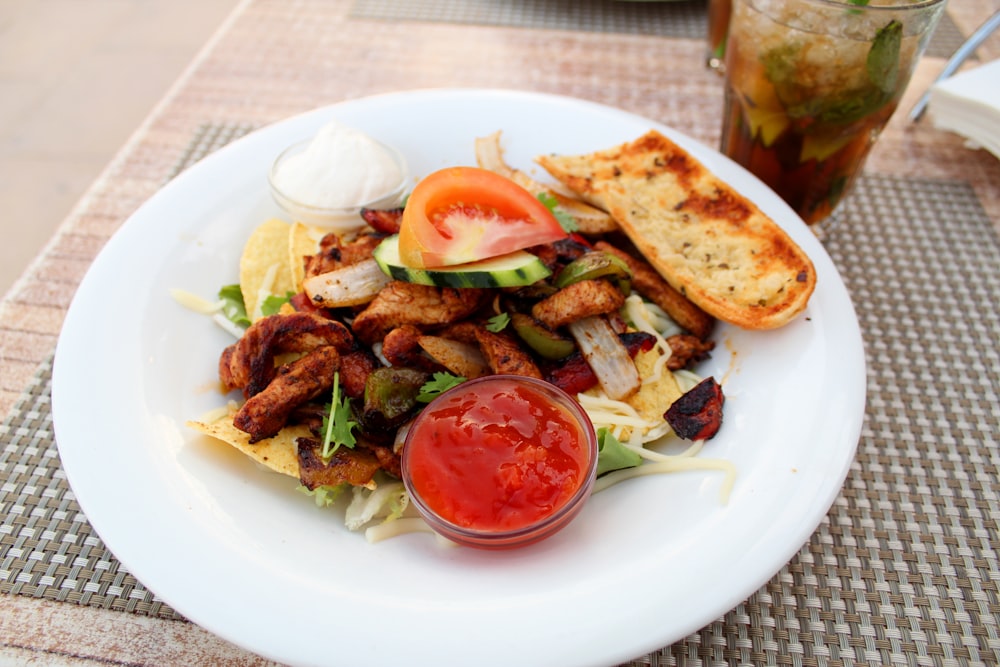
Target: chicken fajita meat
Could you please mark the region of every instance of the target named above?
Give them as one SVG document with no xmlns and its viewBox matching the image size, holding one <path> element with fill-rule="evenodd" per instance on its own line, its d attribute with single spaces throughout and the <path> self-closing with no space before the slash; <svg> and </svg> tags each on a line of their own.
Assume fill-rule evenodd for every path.
<svg viewBox="0 0 1000 667">
<path fill-rule="evenodd" d="M 233 416 L 233 425 L 258 444 L 292 425 L 306 426 L 312 437 L 298 437 L 296 447 L 300 479 L 307 489 L 341 484 L 368 486 L 379 471 L 399 477 L 399 455 L 395 432 L 421 408 L 416 398 L 422 385 L 436 372 L 467 378 L 491 374 L 514 374 L 544 379 L 574 394 L 608 385 L 599 374 L 613 371 L 593 365 L 592 350 L 580 348 L 582 332 L 599 325 L 625 362 L 655 348 L 656 336 L 632 330 L 621 314 L 631 286 L 665 310 L 668 304 L 687 324 L 685 333 L 665 339 L 673 354 L 667 364 L 672 370 L 687 367 L 708 355 L 714 344 L 705 338 L 712 321 L 663 281 L 642 261 L 602 241 L 592 246 L 576 236 L 529 249 L 552 271 L 552 277 L 524 287 L 491 289 L 434 287 L 390 279 L 361 303 L 348 300 L 343 307 L 320 307 L 307 293 L 294 294 L 278 313 L 252 323 L 239 341 L 225 349 L 219 360 L 219 379 L 226 390 L 241 389 L 246 400 Z M 385 236 L 382 230 L 344 240 L 331 233 L 321 240 L 316 254 L 302 258 L 306 279 L 320 280 L 372 260 L 372 252 Z M 357 430 L 357 444 L 324 458 L 322 444 L 330 407 L 328 396 L 336 384 L 348 399 Z M 367 212 L 367 216 L 390 231 L 399 212 Z M 617 262 L 594 264 L 595 255 L 613 255 Z"/>
<path fill-rule="evenodd" d="M 324 345 L 309 352 L 302 357 L 279 367 L 276 371 L 275 376 L 262 390 L 248 398 L 234 417 L 234 424 L 241 430 L 251 435 L 250 443 L 274 436 L 284 427 L 290 414 L 300 405 L 328 391 L 332 386 L 340 364 L 340 356 L 335 347 Z"/>
<path fill-rule="evenodd" d="M 238 341 L 224 350 L 220 358 L 219 367 L 220 381 L 225 389 L 242 389 L 246 398 L 261 392 L 277 374 L 276 356 L 287 353 L 303 353 L 327 344 L 342 352 L 348 352 L 355 347 L 354 337 L 343 323 L 323 317 L 313 312 L 296 312 L 285 315 L 275 315 L 263 318 L 252 324 Z"/>
<path fill-rule="evenodd" d="M 344 241 L 335 234 L 327 234 L 321 239 L 318 253 L 304 258 L 305 276 L 307 278 L 323 274 L 343 267 L 352 265 L 371 258 L 374 250 L 385 237 L 381 234 L 361 234 L 349 241 Z"/>
<path fill-rule="evenodd" d="M 417 326 L 438 327 L 467 318 L 480 309 L 489 298 L 488 291 L 481 289 L 463 289 L 441 288 L 396 281 L 392 281 L 380 291 L 374 300 L 354 319 L 352 327 L 357 338 L 368 345 L 380 340 L 393 329 L 407 324 Z"/>
</svg>

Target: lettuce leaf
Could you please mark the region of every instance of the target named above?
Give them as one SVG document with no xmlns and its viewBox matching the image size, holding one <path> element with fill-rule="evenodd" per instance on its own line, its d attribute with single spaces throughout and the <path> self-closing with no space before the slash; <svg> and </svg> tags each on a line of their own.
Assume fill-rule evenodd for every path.
<svg viewBox="0 0 1000 667">
<path fill-rule="evenodd" d="M 642 459 L 639 454 L 624 445 L 606 428 L 599 428 L 598 433 L 598 459 L 597 476 L 616 470 L 635 467 L 642 463 Z"/>
<path fill-rule="evenodd" d="M 242 293 L 239 284 L 225 285 L 219 290 L 218 295 L 223 304 L 222 312 L 225 317 L 239 327 L 245 328 L 249 326 L 251 322 L 248 318 Z"/>
</svg>

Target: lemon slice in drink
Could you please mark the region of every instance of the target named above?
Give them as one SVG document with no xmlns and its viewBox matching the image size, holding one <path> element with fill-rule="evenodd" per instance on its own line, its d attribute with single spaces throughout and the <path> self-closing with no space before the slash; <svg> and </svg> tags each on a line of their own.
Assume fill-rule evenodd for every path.
<svg viewBox="0 0 1000 667">
<path fill-rule="evenodd" d="M 784 108 L 773 87 L 765 81 L 754 78 L 749 84 L 750 88 L 742 92 L 742 106 L 745 111 L 747 120 L 749 124 L 751 136 L 759 139 L 765 147 L 771 146 L 785 130 L 789 126 L 790 121 Z"/>
<path fill-rule="evenodd" d="M 818 162 L 822 162 L 829 158 L 849 143 L 854 137 L 849 135 L 843 136 L 836 136 L 804 135 L 800 155 L 799 163 L 804 163 L 810 160 L 815 160 Z"/>
<path fill-rule="evenodd" d="M 755 107 L 747 107 L 746 112 L 752 136 L 759 139 L 765 147 L 771 146 L 790 124 L 786 114 L 781 110 L 777 111 L 765 108 Z"/>
</svg>

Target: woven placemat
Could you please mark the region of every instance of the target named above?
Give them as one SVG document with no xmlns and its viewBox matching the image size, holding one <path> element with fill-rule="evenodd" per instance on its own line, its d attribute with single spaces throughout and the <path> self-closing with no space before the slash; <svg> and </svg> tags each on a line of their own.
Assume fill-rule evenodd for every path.
<svg viewBox="0 0 1000 667">
<path fill-rule="evenodd" d="M 707 32 L 707 0 L 691 0 L 656 2 L 631 2 L 604 0 L 417 0 L 402 2 L 398 0 L 356 0 L 349 14 L 353 18 L 395 21 L 409 21 L 500 26 L 523 28 L 650 35 L 691 39 L 705 39 Z M 927 49 L 928 56 L 947 58 L 961 45 L 965 38 L 952 19 L 944 14 Z"/>
<path fill-rule="evenodd" d="M 349 13 L 352 18 L 400 21 L 414 21 L 573 31 L 652 35 L 698 39 L 707 35 L 706 0 L 689 0 L 669 2 L 622 2 L 603 0 L 421 0 L 402 2 L 395 0 L 357 0 Z"/>
<path fill-rule="evenodd" d="M 861 181 L 826 244 L 852 295 L 864 335 L 868 367 L 868 405 L 858 452 L 843 489 L 825 519 L 792 561 L 754 595 L 697 633 L 628 665 L 790 665 L 817 666 L 882 665 L 987 666 L 1000 664 L 1000 564 L 998 560 L 998 423 L 1000 419 L 1000 308 L 1000 241 L 967 183 L 893 178 L 870 174 Z M 51 361 L 44 363 L 0 429 L 0 592 L 174 619 L 181 618 L 126 571 L 96 536 L 75 500 L 59 464 L 50 411 Z M 207 125 L 199 131 L 173 174 L 251 128 Z"/>
</svg>

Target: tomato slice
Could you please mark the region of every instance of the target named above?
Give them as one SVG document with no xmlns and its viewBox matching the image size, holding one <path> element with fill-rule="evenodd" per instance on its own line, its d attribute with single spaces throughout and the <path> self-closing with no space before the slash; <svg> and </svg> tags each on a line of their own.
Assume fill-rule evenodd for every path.
<svg viewBox="0 0 1000 667">
<path fill-rule="evenodd" d="M 513 252 L 535 245 L 551 242 L 567 236 L 558 221 L 547 207 L 525 189 L 504 176 L 477 167 L 449 167 L 430 174 L 418 183 L 409 197 L 404 210 L 399 233 L 399 257 L 406 265 L 416 268 L 430 268 L 468 263 Z"/>
</svg>

